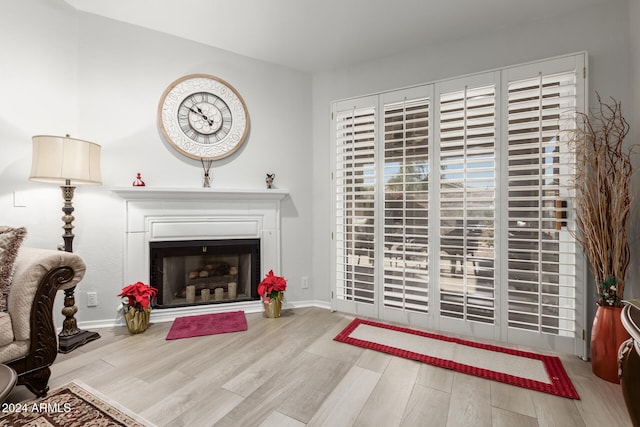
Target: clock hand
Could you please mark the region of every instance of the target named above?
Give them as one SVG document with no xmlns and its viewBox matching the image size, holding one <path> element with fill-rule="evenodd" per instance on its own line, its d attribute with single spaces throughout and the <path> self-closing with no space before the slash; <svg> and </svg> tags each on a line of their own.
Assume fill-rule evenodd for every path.
<svg viewBox="0 0 640 427">
<path fill-rule="evenodd" d="M 195 114 L 196 114 L 204 118 L 206 118 L 200 109 L 199 107 L 197 112 L 196 110 L 195 110 L 191 107 L 189 107 L 189 110 Z"/>
<path fill-rule="evenodd" d="M 213 126 L 213 120 L 209 119 L 202 111 L 197 105 L 196 107 L 200 114 L 203 118 L 203 119 L 207 121 L 210 126 Z"/>
<path fill-rule="evenodd" d="M 202 116 L 202 113 L 195 110 L 191 107 L 189 107 L 189 109 L 192 113 Z"/>
<path fill-rule="evenodd" d="M 189 110 L 195 114 L 199 115 L 200 116 L 211 126 L 213 126 L 213 121 L 206 116 L 199 107 L 196 106 L 196 107 L 198 111 L 194 110 L 192 107 L 189 107 Z"/>
</svg>

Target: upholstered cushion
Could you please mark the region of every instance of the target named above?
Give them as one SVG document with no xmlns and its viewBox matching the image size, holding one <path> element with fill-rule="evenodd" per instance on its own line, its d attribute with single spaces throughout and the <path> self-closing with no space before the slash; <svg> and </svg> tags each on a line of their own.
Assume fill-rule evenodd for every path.
<svg viewBox="0 0 640 427">
<path fill-rule="evenodd" d="M 8 344 L 14 341 L 13 327 L 12 326 L 10 314 L 5 312 L 0 312 L 0 347 Z"/>
<path fill-rule="evenodd" d="M 26 228 L 13 228 L 4 226 L 0 228 L 0 311 L 7 311 L 7 297 L 9 293 L 14 269 L 14 263 L 21 243 L 26 235 Z"/>
<path fill-rule="evenodd" d="M 14 340 L 13 328 L 11 322 L 11 318 L 9 314 L 5 312 L 0 312 L 0 347 L 4 346 L 10 343 Z"/>
<path fill-rule="evenodd" d="M 0 348 L 0 362 L 3 363 L 11 361 L 24 356 L 28 354 L 29 350 L 29 341 L 14 341 L 7 345 Z"/>
<path fill-rule="evenodd" d="M 53 269 L 64 266 L 72 267 L 76 275 L 67 283 L 60 286 L 58 290 L 65 290 L 78 284 L 84 276 L 86 267 L 82 259 L 76 254 L 64 251 L 33 248 L 23 245 L 20 249 L 15 262 L 15 271 L 11 291 L 8 300 L 8 311 L 11 316 L 14 337 L 15 341 L 30 340 L 30 317 L 35 295 L 41 280 Z M 53 317 L 57 323 L 63 319 Z"/>
</svg>

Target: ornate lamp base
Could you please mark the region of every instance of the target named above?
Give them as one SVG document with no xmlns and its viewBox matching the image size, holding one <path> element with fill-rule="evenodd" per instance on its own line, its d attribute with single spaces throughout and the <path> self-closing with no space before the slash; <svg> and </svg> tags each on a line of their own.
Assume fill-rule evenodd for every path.
<svg viewBox="0 0 640 427">
<path fill-rule="evenodd" d="M 80 330 L 77 326 L 77 322 L 74 316 L 78 310 L 75 304 L 75 298 L 74 293 L 75 287 L 65 290 L 64 307 L 61 312 L 65 317 L 63 324 L 63 328 L 58 337 L 59 346 L 58 351 L 61 353 L 68 353 L 81 346 L 89 342 L 100 338 L 100 335 L 96 332 L 86 331 Z"/>
<path fill-rule="evenodd" d="M 78 333 L 68 336 L 63 336 L 59 335 L 59 347 L 58 351 L 65 354 L 70 352 L 83 345 L 91 341 L 99 339 L 100 335 L 96 332 L 89 331 L 83 330 L 78 330 Z"/>
<path fill-rule="evenodd" d="M 79 330 L 75 316 L 78 309 L 75 305 L 74 287 L 65 290 L 64 305 L 62 313 L 65 317 L 63 324 L 63 328 L 58 337 L 58 351 L 61 353 L 68 353 L 81 346 L 89 342 L 101 338 L 99 334 L 95 332 Z M 70 181 L 68 179 L 65 185 L 61 186 L 63 198 L 65 202 L 62 209 L 64 214 L 62 218 L 64 222 L 63 230 L 65 231 L 63 235 L 64 245 L 61 249 L 67 252 L 73 252 L 73 240 L 74 236 L 72 223 L 74 219 L 72 214 L 74 210 L 72 203 L 75 187 L 70 185 Z"/>
</svg>

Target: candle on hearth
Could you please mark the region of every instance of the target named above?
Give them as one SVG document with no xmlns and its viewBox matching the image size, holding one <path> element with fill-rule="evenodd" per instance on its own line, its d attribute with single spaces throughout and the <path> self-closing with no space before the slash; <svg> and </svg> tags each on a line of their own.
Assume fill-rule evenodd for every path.
<svg viewBox="0 0 640 427">
<path fill-rule="evenodd" d="M 214 292 L 216 302 L 223 299 L 224 289 L 221 287 L 217 287 Z"/>
<path fill-rule="evenodd" d="M 207 302 L 210 301 L 210 289 L 206 288 L 201 290 L 201 298 L 203 302 Z"/>
<path fill-rule="evenodd" d="M 237 286 L 236 282 L 232 282 L 228 283 L 228 298 L 231 299 L 235 299 L 237 295 Z"/>
<path fill-rule="evenodd" d="M 191 285 L 186 287 L 186 302 L 189 303 L 194 303 L 195 301 L 195 286 L 193 285 Z"/>
</svg>

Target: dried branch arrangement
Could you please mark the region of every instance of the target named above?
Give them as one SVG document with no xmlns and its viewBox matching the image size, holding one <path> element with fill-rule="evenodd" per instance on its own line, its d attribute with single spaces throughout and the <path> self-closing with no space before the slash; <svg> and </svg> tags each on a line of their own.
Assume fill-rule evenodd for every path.
<svg viewBox="0 0 640 427">
<path fill-rule="evenodd" d="M 625 147 L 624 140 L 630 128 L 622 113 L 621 103 L 612 98 L 611 104 L 604 103 L 597 94 L 599 108 L 587 114 L 578 114 L 576 129 L 572 130 L 570 139 L 575 150 L 576 162 L 575 187 L 576 191 L 577 229 L 576 238 L 581 244 L 587 256 L 594 276 L 599 297 L 598 304 L 620 306 L 624 295 L 625 278 L 630 260 L 630 252 L 628 240 L 628 231 L 631 203 L 630 183 L 633 171 L 631 157 L 633 146 Z"/>
</svg>

